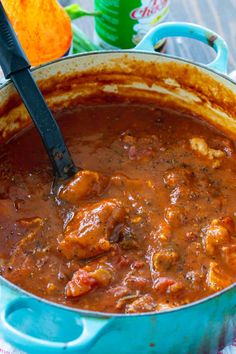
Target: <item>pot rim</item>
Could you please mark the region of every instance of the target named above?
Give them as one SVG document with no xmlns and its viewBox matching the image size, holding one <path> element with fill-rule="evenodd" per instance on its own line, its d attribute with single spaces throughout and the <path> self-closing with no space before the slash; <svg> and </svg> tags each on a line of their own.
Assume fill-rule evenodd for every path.
<svg viewBox="0 0 236 354">
<path fill-rule="evenodd" d="M 188 59 L 183 58 L 173 55 L 157 52 L 153 51 L 153 52 L 143 50 L 127 49 L 125 50 L 107 50 L 95 51 L 79 53 L 62 57 L 52 61 L 36 66 L 29 70 L 33 73 L 38 70 L 52 65 L 58 63 L 66 61 L 74 58 L 106 54 L 143 54 L 153 56 L 157 56 L 161 57 L 175 60 L 181 63 L 181 62 L 195 66 L 210 72 L 214 74 L 223 78 L 231 83 L 236 87 L 236 81 L 234 80 L 226 74 L 220 72 L 215 69 L 208 67 L 207 64 L 198 63 Z M 8 79 L 0 83 L 0 90 L 4 88 L 12 83 L 11 79 Z"/>
<path fill-rule="evenodd" d="M 96 311 L 92 311 L 71 307 L 42 298 L 27 291 L 23 289 L 6 279 L 0 275 L 0 280 L 8 285 L 11 289 L 15 290 L 36 300 L 41 303 L 58 308 L 69 311 L 74 312 L 82 316 L 93 317 L 111 318 L 112 317 L 116 318 L 131 317 L 142 317 L 158 315 L 158 316 L 167 314 L 168 313 L 178 312 L 207 302 L 235 288 L 236 288 L 236 282 L 218 292 L 211 295 L 185 305 L 180 306 L 158 312 L 159 311 L 155 311 L 144 313 L 127 314 L 123 313 L 109 313 Z M 172 59 L 178 62 L 183 63 L 190 64 L 206 71 L 208 71 L 228 81 L 236 87 L 236 82 L 225 74 L 221 73 L 214 69 L 210 68 L 203 64 L 198 63 L 172 55 L 155 52 L 144 51 L 138 50 L 129 49 L 127 50 L 114 50 L 94 51 L 76 54 L 54 60 L 47 63 L 42 64 L 31 69 L 32 73 L 42 68 L 44 68 L 54 64 L 66 61 L 70 59 L 94 55 L 109 54 L 141 54 L 153 56 L 157 56 L 165 58 Z M 12 83 L 10 79 L 9 80 L 4 81 L 0 87 L 0 91 Z"/>
<path fill-rule="evenodd" d="M 84 317 L 107 318 L 107 319 L 112 318 L 134 317 L 145 316 L 163 315 L 175 312 L 184 311 L 184 310 L 195 306 L 200 305 L 220 296 L 227 292 L 236 288 L 236 282 L 225 288 L 209 296 L 190 303 L 169 309 L 161 311 L 154 311 L 143 313 L 136 313 L 132 314 L 122 313 L 114 313 L 95 311 L 79 309 L 79 308 L 72 307 L 55 302 L 45 299 L 27 291 L 23 289 L 6 279 L 0 275 L 0 280 L 12 289 L 21 293 L 20 295 L 26 295 L 32 299 L 37 301 L 43 304 L 64 310 L 74 312 Z"/>
</svg>

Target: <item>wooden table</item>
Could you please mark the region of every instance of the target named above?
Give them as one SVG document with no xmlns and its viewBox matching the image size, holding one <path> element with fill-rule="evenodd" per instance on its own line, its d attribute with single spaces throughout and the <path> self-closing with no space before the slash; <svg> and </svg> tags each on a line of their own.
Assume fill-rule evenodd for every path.
<svg viewBox="0 0 236 354">
<path fill-rule="evenodd" d="M 171 0 L 171 7 L 168 20 L 173 21 L 184 21 L 191 22 L 206 26 L 219 34 L 225 39 L 229 46 L 229 64 L 228 68 L 229 72 L 236 69 L 236 0 Z M 214 54 L 213 50 L 205 45 L 189 39 L 169 39 L 167 49 L 168 53 L 177 55 L 192 60 L 204 63 L 208 62 L 213 58 Z M 89 18 L 84 18 L 77 21 L 77 23 L 83 31 L 87 33 L 92 39 L 93 35 L 93 19 Z M 93 6 L 93 0 L 61 0 L 61 3 L 66 4 L 76 2 L 85 8 L 91 10 Z"/>
</svg>

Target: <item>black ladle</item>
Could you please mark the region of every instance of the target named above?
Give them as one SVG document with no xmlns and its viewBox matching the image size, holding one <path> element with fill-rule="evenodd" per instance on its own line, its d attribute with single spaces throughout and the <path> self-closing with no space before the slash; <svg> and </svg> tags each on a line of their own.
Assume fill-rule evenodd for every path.
<svg viewBox="0 0 236 354">
<path fill-rule="evenodd" d="M 40 135 L 44 145 L 53 167 L 54 176 L 58 179 L 66 180 L 74 175 L 78 170 L 73 161 L 66 145 L 59 127 L 44 99 L 29 69 L 30 68 L 30 64 L 19 42 L 7 16 L 0 0 L 0 62 L 5 78 L 12 80 L 28 111 Z"/>
</svg>

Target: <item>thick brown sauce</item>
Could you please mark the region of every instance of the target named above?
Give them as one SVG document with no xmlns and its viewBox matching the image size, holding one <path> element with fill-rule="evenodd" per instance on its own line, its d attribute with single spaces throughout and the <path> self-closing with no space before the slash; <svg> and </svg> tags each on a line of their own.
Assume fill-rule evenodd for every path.
<svg viewBox="0 0 236 354">
<path fill-rule="evenodd" d="M 75 198 L 62 193 L 56 197 L 51 193 L 52 175 L 51 167 L 39 138 L 34 128 L 30 129 L 0 148 L 0 269 L 3 276 L 26 290 L 44 298 L 78 308 L 107 312 L 142 312 L 159 310 L 185 304 L 213 293 L 227 286 L 236 280 L 236 237 L 234 225 L 236 214 L 236 157 L 234 144 L 219 132 L 197 119 L 147 105 L 123 104 L 81 107 L 57 114 L 59 123 L 76 164 L 86 170 L 99 172 L 97 185 L 78 185 L 80 195 Z M 194 150 L 198 144 L 192 138 L 204 139 L 210 149 L 210 153 Z M 77 241 L 83 231 L 86 246 L 78 246 Z M 106 237 L 106 243 L 101 245 L 99 239 Z M 71 230 L 75 239 L 67 238 Z M 81 194 L 81 188 L 87 191 Z"/>
</svg>

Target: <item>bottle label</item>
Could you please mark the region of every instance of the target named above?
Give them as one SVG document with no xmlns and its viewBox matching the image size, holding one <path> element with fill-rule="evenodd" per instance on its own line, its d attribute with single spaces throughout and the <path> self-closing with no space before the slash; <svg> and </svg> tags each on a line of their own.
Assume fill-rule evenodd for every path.
<svg viewBox="0 0 236 354">
<path fill-rule="evenodd" d="M 95 18 L 95 25 L 96 39 L 98 43 L 107 49 L 112 48 L 112 49 L 119 48 L 124 49 L 133 48 L 153 26 L 163 21 L 169 10 L 170 0 L 95 0 L 95 10 L 101 12 L 102 16 Z"/>
<path fill-rule="evenodd" d="M 165 10 L 168 5 L 168 0 L 149 0 L 142 6 L 135 9 L 130 13 L 130 17 L 135 20 L 140 20 L 145 18 L 149 18 L 150 20 L 153 16 L 155 17 L 161 15 L 164 9 Z"/>
</svg>

